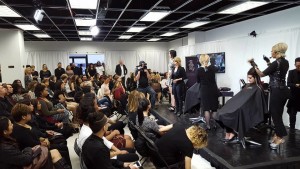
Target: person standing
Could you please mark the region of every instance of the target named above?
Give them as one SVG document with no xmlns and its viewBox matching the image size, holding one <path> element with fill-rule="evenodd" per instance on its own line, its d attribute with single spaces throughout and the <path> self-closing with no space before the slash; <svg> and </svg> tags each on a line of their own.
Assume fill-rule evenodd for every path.
<svg viewBox="0 0 300 169">
<path fill-rule="evenodd" d="M 201 107 L 204 113 L 205 120 L 207 129 L 210 130 L 211 126 L 210 125 L 211 113 L 215 114 L 218 108 L 219 102 L 218 103 L 219 91 L 216 83 L 216 79 L 215 74 L 217 72 L 217 68 L 213 65 L 209 65 L 210 60 L 209 56 L 205 54 L 201 55 L 200 54 L 199 60 L 201 67 L 197 69 L 197 82 L 200 83 L 200 89 Z"/>
<path fill-rule="evenodd" d="M 147 68 L 147 64 L 143 61 L 140 61 L 139 64 L 140 67 L 136 70 L 135 77 L 138 83 L 138 88 L 136 89 L 140 92 L 144 93 L 146 97 L 147 92 L 150 96 L 151 105 L 154 106 L 155 104 L 156 97 L 156 93 L 155 92 L 151 86 L 149 86 L 149 80 L 151 77 Z"/>
<path fill-rule="evenodd" d="M 65 70 L 66 69 L 62 68 L 62 65 L 60 61 L 57 65 L 58 66 L 55 70 L 55 75 L 57 80 L 60 80 L 60 76 L 63 74 L 65 74 Z"/>
<path fill-rule="evenodd" d="M 166 80 L 168 80 L 167 85 L 169 87 L 169 91 L 171 96 L 170 100 L 171 106 L 169 108 L 170 111 L 175 111 L 175 101 L 174 94 L 172 92 L 172 82 L 171 77 L 172 71 L 174 67 L 173 59 L 177 56 L 176 51 L 174 50 L 170 50 L 169 52 L 169 56 L 170 60 L 169 58 L 168 71 L 168 77 L 170 77 Z"/>
<path fill-rule="evenodd" d="M 286 84 L 286 75 L 289 68 L 289 62 L 284 58 L 286 57 L 285 53 L 288 47 L 287 43 L 278 43 L 272 47 L 272 52 L 271 50 L 272 58 L 277 59 L 271 63 L 264 71 L 260 71 L 257 66 L 257 65 L 254 61 L 250 61 L 251 64 L 255 69 L 257 73 L 260 77 L 269 76 L 270 78 L 269 86 L 270 88 L 270 101 L 269 110 L 272 117 L 275 128 L 275 134 L 270 142 L 270 149 L 278 149 L 279 147 L 284 141 L 283 137 L 287 135 L 287 132 L 283 123 L 282 117 L 284 109 L 285 104 L 289 96 L 289 90 Z"/>
<path fill-rule="evenodd" d="M 38 81 L 39 74 L 38 71 L 35 70 L 35 66 L 33 65 L 31 65 L 32 73 L 33 80 Z"/>
<path fill-rule="evenodd" d="M 288 102 L 287 106 L 288 110 L 287 111 L 289 115 L 290 127 L 290 131 L 294 132 L 295 128 L 297 111 L 300 111 L 300 70 L 300 57 L 299 57 L 295 59 L 295 67 L 297 67 L 293 70 L 290 70 L 288 74 L 287 85 L 289 88 L 290 86 L 291 93 L 291 97 Z"/>
<path fill-rule="evenodd" d="M 104 74 L 104 68 L 99 60 L 96 64 L 95 68 L 97 73 L 99 73 L 100 76 Z"/>
<path fill-rule="evenodd" d="M 172 89 L 172 93 L 174 94 L 176 106 L 176 110 L 175 112 L 179 117 L 183 112 L 183 96 L 185 91 L 184 86 L 185 88 L 184 80 L 186 77 L 185 69 L 181 66 L 181 60 L 179 57 L 175 57 L 173 61 L 174 63 L 174 68 L 172 71 L 172 73 L 171 78 L 173 82 Z"/>
<path fill-rule="evenodd" d="M 40 75 L 41 81 L 45 78 L 49 78 L 51 75 L 51 73 L 48 69 L 47 65 L 45 64 L 42 65 L 42 70 L 40 71 Z"/>
<path fill-rule="evenodd" d="M 127 74 L 127 69 L 123 62 L 123 60 L 120 60 L 118 65 L 116 65 L 115 72 L 116 74 L 122 78 L 122 84 L 125 88 L 125 77 Z"/>
</svg>

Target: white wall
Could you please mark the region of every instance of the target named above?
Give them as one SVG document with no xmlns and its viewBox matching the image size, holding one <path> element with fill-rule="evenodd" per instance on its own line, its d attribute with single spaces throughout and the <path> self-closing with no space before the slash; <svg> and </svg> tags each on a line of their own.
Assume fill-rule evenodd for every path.
<svg viewBox="0 0 300 169">
<path fill-rule="evenodd" d="M 0 57 L 1 63 L 2 81 L 8 83 L 12 83 L 14 80 L 19 79 L 23 82 L 24 80 L 24 67 L 23 69 L 24 61 L 23 57 L 24 55 L 24 40 L 22 31 L 16 30 L 10 30 L 0 29 Z M 8 68 L 8 66 L 14 66 L 14 68 Z"/>
<path fill-rule="evenodd" d="M 105 51 L 130 51 L 134 50 L 135 51 L 156 50 L 161 50 L 166 51 L 168 48 L 168 43 L 166 42 L 156 42 L 158 43 L 152 42 L 119 42 L 29 42 L 25 41 L 25 51 L 67 51 L 70 53 L 80 53 L 84 54 L 89 53 L 105 53 Z"/>
<path fill-rule="evenodd" d="M 290 63 L 290 69 L 294 69 L 294 58 L 299 57 L 300 49 L 300 24 L 299 20 L 300 12 L 300 7 L 297 7 L 253 19 L 234 24 L 204 32 L 199 32 L 195 34 L 197 43 L 197 39 L 202 43 L 183 45 L 177 40 L 170 42 L 169 49 L 173 49 L 177 50 L 177 54 L 182 57 L 187 56 L 203 53 L 226 52 L 226 74 L 217 74 L 218 87 L 226 86 L 231 88 L 236 93 L 238 92 L 240 87 L 239 83 L 239 79 L 242 78 L 246 79 L 246 74 L 250 66 L 247 62 L 247 60 L 253 57 L 263 71 L 267 67 L 262 58 L 263 55 L 271 56 L 271 47 L 279 42 L 284 42 L 288 44 L 287 58 Z M 258 33 L 256 38 L 251 37 L 247 34 L 254 30 Z M 288 116 L 285 112 L 283 118 L 286 125 L 288 125 Z M 297 119 L 298 123 L 297 128 L 300 128 L 300 114 Z M 268 82 L 269 78 L 266 77 L 261 80 Z"/>
</svg>

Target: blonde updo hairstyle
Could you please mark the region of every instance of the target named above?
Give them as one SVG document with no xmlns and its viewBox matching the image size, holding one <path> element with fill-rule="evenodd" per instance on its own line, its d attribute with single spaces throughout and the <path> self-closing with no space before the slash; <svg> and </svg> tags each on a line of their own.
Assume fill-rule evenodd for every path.
<svg viewBox="0 0 300 169">
<path fill-rule="evenodd" d="M 209 62 L 210 58 L 207 54 L 201 54 L 199 58 L 199 63 L 200 61 L 201 66 L 206 67 L 207 67 Z"/>
<path fill-rule="evenodd" d="M 181 61 L 180 57 L 175 57 L 173 61 L 178 63 L 179 66 L 181 66 Z"/>
<path fill-rule="evenodd" d="M 285 43 L 279 43 L 277 44 L 272 47 L 272 51 L 275 52 L 276 52 L 276 58 L 277 58 L 284 57 L 282 58 L 286 57 L 285 51 L 286 52 L 288 48 L 288 45 Z"/>
</svg>

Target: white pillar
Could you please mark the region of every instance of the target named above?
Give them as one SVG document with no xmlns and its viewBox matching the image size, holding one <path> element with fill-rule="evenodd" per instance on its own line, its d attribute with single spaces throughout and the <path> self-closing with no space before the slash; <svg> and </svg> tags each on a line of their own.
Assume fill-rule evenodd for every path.
<svg viewBox="0 0 300 169">
<path fill-rule="evenodd" d="M 24 58 L 25 53 L 24 46 L 24 41 L 23 32 L 19 30 L 10 30 L 0 29 L 0 59 L 2 78 L 2 82 L 8 83 L 12 83 L 14 80 L 18 79 L 22 81 L 24 87 L 24 67 L 23 67 L 25 62 L 23 58 Z"/>
</svg>

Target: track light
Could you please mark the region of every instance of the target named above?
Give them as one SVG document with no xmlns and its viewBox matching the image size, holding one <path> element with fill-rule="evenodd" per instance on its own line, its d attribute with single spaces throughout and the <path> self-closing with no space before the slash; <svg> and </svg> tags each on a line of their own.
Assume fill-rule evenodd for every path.
<svg viewBox="0 0 300 169">
<path fill-rule="evenodd" d="M 34 18 L 37 23 L 40 21 L 42 21 L 42 20 L 44 16 L 44 10 L 40 9 L 38 9 L 35 11 Z"/>
<path fill-rule="evenodd" d="M 95 24 L 95 26 L 91 26 L 90 29 L 90 33 L 91 31 L 92 36 L 97 36 L 98 35 L 100 31 L 99 26 L 98 28 Z"/>
</svg>

